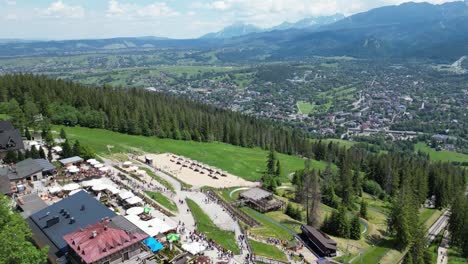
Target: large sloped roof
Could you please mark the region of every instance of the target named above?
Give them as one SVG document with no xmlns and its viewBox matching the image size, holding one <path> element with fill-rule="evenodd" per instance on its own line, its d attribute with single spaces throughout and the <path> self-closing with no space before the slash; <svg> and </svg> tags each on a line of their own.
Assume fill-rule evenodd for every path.
<svg viewBox="0 0 468 264">
<path fill-rule="evenodd" d="M 95 223 L 77 231 L 66 235 L 63 238 L 66 242 L 81 258 L 86 263 L 92 263 L 141 241 L 149 236 L 142 233 L 129 233 L 121 229 L 114 228 L 109 226 L 110 219 L 106 219 L 106 220 Z"/>
<path fill-rule="evenodd" d="M 11 150 L 19 150 L 24 149 L 24 146 L 20 130 L 18 129 L 10 129 L 4 130 L 0 129 L 0 152 L 5 152 Z"/>
<path fill-rule="evenodd" d="M 242 193 L 241 192 L 241 197 L 249 199 L 258 201 L 269 197 L 273 194 L 265 190 L 258 188 L 253 188 L 249 190 Z"/>
<path fill-rule="evenodd" d="M 63 238 L 64 235 L 71 233 L 79 229 L 95 223 L 105 218 L 111 218 L 117 215 L 116 214 L 92 196 L 86 192 L 80 191 L 34 214 L 30 217 L 33 221 L 46 236 L 49 240 L 48 243 L 53 243 L 58 250 L 66 251 L 67 244 Z M 73 216 L 74 221 L 70 221 Z M 53 219 L 57 217 L 55 221 Z"/>
</svg>

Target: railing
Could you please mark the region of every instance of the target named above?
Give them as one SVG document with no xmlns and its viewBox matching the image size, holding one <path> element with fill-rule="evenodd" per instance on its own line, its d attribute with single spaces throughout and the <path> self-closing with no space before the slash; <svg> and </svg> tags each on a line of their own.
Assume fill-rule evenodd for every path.
<svg viewBox="0 0 468 264">
<path fill-rule="evenodd" d="M 218 194 L 213 191 L 209 190 L 202 190 L 205 194 L 211 198 L 216 200 L 229 212 L 234 216 L 236 217 L 251 227 L 256 227 L 261 225 L 261 224 L 251 217 L 245 213 L 235 208 L 230 204 L 223 200 Z"/>
<path fill-rule="evenodd" d="M 254 256 L 254 261 L 257 261 L 262 263 L 271 264 L 287 264 L 290 262 L 285 262 L 278 260 L 276 260 L 261 256 Z"/>
</svg>

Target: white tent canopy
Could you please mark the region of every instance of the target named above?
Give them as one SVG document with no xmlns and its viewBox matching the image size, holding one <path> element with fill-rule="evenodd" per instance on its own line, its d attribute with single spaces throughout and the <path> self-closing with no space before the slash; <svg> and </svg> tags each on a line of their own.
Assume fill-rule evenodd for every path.
<svg viewBox="0 0 468 264">
<path fill-rule="evenodd" d="M 93 191 L 102 191 L 106 189 L 107 189 L 108 186 L 104 184 L 96 184 L 98 185 L 94 185 L 92 188 Z"/>
<path fill-rule="evenodd" d="M 86 192 L 85 190 L 81 189 L 77 189 L 72 191 L 69 193 L 70 196 L 81 191 L 85 191 Z"/>
<path fill-rule="evenodd" d="M 119 199 L 125 200 L 135 196 L 132 192 L 125 190 L 121 190 L 118 195 L 121 198 Z"/>
<path fill-rule="evenodd" d="M 110 185 L 106 187 L 107 190 L 113 194 L 118 194 L 120 191 L 117 187 Z"/>
<path fill-rule="evenodd" d="M 94 165 L 94 168 L 99 168 L 104 167 L 104 165 L 100 163 L 98 163 Z"/>
<path fill-rule="evenodd" d="M 58 146 L 54 146 L 53 148 L 52 146 L 52 150 L 56 152 L 62 152 L 62 147 Z"/>
<path fill-rule="evenodd" d="M 94 163 L 98 161 L 95 159 L 88 159 L 87 162 L 90 163 Z"/>
<path fill-rule="evenodd" d="M 64 186 L 63 185 L 63 190 L 66 191 L 71 191 L 76 190 L 80 188 L 80 185 L 76 183 L 71 183 L 69 184 L 68 184 Z"/>
<path fill-rule="evenodd" d="M 49 188 L 49 192 L 53 194 L 61 191 L 62 189 L 62 187 L 57 185 L 55 186 L 53 186 Z"/>
<path fill-rule="evenodd" d="M 78 167 L 74 165 L 67 167 L 67 169 L 68 171 L 77 169 Z"/>
<path fill-rule="evenodd" d="M 136 196 L 134 196 L 125 200 L 126 202 L 127 203 L 131 205 L 137 204 L 143 202 L 143 201 L 140 197 Z"/>
<path fill-rule="evenodd" d="M 124 217 L 126 218 L 135 225 L 147 234 L 152 237 L 156 236 L 162 233 L 165 233 L 171 230 L 175 229 L 176 228 L 172 227 L 167 223 L 160 219 L 156 218 L 146 221 L 141 220 L 138 215 L 128 215 Z"/>
<path fill-rule="evenodd" d="M 184 250 L 194 255 L 198 254 L 206 250 L 206 246 L 205 246 L 199 242 L 193 242 L 191 243 L 183 244 L 182 247 Z"/>
<path fill-rule="evenodd" d="M 99 171 L 105 172 L 109 170 L 109 168 L 107 167 L 102 167 L 98 169 L 100 170 Z"/>
<path fill-rule="evenodd" d="M 67 170 L 71 173 L 76 173 L 80 171 L 81 170 L 77 168 L 74 168 Z"/>
<path fill-rule="evenodd" d="M 138 170 L 137 169 L 136 174 L 141 175 L 145 174 L 145 171 L 143 170 Z"/>
<path fill-rule="evenodd" d="M 93 180 L 84 181 L 83 180 L 82 185 L 86 187 L 102 184 L 102 181 L 99 179 L 91 179 Z"/>
<path fill-rule="evenodd" d="M 137 171 L 138 169 L 138 167 L 137 166 L 133 166 L 128 169 L 131 171 Z"/>
<path fill-rule="evenodd" d="M 122 163 L 124 164 L 122 165 L 127 166 L 129 166 L 133 163 L 129 161 L 126 161 Z"/>
<path fill-rule="evenodd" d="M 144 211 L 144 207 L 134 207 L 127 209 L 126 212 L 128 215 L 138 215 L 143 213 Z"/>
</svg>

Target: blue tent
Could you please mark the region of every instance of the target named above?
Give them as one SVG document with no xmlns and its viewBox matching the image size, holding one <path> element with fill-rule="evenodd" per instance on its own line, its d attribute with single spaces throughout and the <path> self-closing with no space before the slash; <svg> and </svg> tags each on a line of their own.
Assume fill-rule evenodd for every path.
<svg viewBox="0 0 468 264">
<path fill-rule="evenodd" d="M 150 248 L 152 252 L 156 252 L 163 249 L 163 245 L 158 241 L 155 238 L 151 237 L 149 238 L 148 238 L 143 241 L 145 245 L 149 247 Z"/>
</svg>

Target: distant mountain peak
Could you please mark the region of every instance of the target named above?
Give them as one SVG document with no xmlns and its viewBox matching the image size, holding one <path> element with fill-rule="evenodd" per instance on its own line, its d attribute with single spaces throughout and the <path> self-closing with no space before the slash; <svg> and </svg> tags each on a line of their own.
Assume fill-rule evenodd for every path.
<svg viewBox="0 0 468 264">
<path fill-rule="evenodd" d="M 285 21 L 275 27 L 263 29 L 251 24 L 241 23 L 243 22 L 238 22 L 224 28 L 220 31 L 212 33 L 208 33 L 200 38 L 217 38 L 221 39 L 241 36 L 253 33 L 268 32 L 268 31 L 279 30 L 297 29 L 314 28 L 333 23 L 346 17 L 342 14 L 337 14 L 332 15 L 328 16 L 318 16 L 305 18 L 293 23 Z"/>
</svg>

